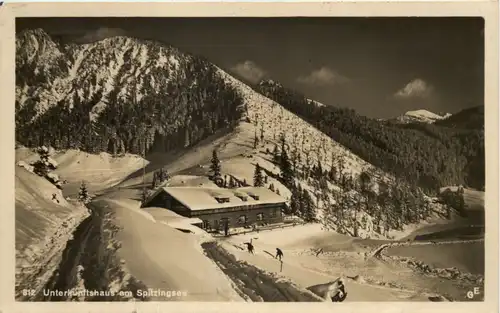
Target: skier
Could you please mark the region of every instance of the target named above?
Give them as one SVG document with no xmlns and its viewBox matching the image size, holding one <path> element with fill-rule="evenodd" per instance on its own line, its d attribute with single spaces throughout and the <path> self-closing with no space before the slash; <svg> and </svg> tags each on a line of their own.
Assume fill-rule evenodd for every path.
<svg viewBox="0 0 500 313">
<path fill-rule="evenodd" d="M 254 254 L 254 247 L 252 243 L 250 242 L 246 242 L 245 244 L 247 245 L 247 249 L 249 253 Z"/>
<path fill-rule="evenodd" d="M 274 257 L 278 259 L 278 257 L 281 262 L 283 255 L 283 254 L 282 250 L 278 248 L 276 248 L 276 257 Z"/>
</svg>

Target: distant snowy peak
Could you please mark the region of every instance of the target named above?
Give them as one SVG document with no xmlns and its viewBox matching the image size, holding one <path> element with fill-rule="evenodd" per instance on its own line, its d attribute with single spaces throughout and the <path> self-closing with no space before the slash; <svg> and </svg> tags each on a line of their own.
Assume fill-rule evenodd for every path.
<svg viewBox="0 0 500 313">
<path fill-rule="evenodd" d="M 435 113 L 431 112 L 427 110 L 422 109 L 420 110 L 409 111 L 395 119 L 399 122 L 404 123 L 426 123 L 431 124 L 439 120 L 442 120 L 447 118 L 452 115 L 448 113 L 444 115 L 439 115 Z"/>
</svg>

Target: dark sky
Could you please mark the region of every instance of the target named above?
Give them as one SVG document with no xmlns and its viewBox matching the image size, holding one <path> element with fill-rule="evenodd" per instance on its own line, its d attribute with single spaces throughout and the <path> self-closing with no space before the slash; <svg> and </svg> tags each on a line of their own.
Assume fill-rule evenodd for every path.
<svg viewBox="0 0 500 313">
<path fill-rule="evenodd" d="M 33 18 L 17 19 L 17 29 L 43 27 L 50 35 L 67 35 L 78 41 L 95 40 L 114 35 L 125 35 L 162 41 L 171 44 L 184 51 L 201 55 L 237 76 L 256 81 L 262 78 L 272 78 L 289 87 L 297 89 L 309 97 L 324 103 L 353 108 L 361 114 L 373 117 L 392 117 L 414 109 L 427 109 L 436 113 L 447 112 L 454 113 L 464 108 L 484 104 L 484 21 L 480 18 L 380 18 L 333 17 L 329 18 Z"/>
</svg>

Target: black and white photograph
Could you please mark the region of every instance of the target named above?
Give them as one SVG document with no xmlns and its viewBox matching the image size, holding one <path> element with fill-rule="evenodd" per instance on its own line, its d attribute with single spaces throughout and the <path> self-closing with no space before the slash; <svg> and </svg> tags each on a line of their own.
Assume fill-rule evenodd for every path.
<svg viewBox="0 0 500 313">
<path fill-rule="evenodd" d="M 15 302 L 125 302 L 129 301 L 246 302 L 334 302 L 436 302 L 485 302 L 485 211 L 499 208 L 485 206 L 485 192 L 498 192 L 486 187 L 485 120 L 485 20 L 480 16 L 388 17 L 332 16 L 246 17 L 136 17 L 132 16 L 15 17 L 15 215 Z"/>
</svg>

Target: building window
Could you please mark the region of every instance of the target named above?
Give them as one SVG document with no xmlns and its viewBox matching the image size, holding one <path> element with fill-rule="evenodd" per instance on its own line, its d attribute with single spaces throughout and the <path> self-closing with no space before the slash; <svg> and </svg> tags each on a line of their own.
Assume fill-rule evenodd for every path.
<svg viewBox="0 0 500 313">
<path fill-rule="evenodd" d="M 241 215 L 238 219 L 238 224 L 245 224 L 247 221 L 247 216 L 245 215 Z"/>
<path fill-rule="evenodd" d="M 276 209 L 272 209 L 271 211 L 270 209 L 270 217 L 272 218 L 276 218 L 277 216 L 277 211 Z"/>
<path fill-rule="evenodd" d="M 263 221 L 264 219 L 264 214 L 262 213 L 258 213 L 257 216 L 257 221 Z"/>
<path fill-rule="evenodd" d="M 209 229 L 210 227 L 210 222 L 207 220 L 203 220 L 203 228 L 205 229 Z"/>
</svg>

